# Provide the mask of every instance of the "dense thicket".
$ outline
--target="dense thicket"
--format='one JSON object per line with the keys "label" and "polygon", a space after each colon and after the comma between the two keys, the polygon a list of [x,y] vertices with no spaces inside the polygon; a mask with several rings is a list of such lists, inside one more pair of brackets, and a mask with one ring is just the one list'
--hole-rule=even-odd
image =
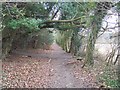
{"label": "dense thicket", "polygon": [[[37,48],[38,46],[38,45],[45,48],[48,44],[48,46],[51,45],[52,40],[52,36],[50,32],[45,29],[43,30],[38,27],[42,22],[49,18],[49,13],[52,8],[52,7],[45,8],[44,4],[46,5],[47,3],[24,3],[16,2],[18,3],[11,2],[13,3],[3,3],[2,8],[2,12],[3,20],[2,25],[3,23],[2,37],[3,57],[5,57],[12,49],[21,48],[28,48],[26,47],[33,48]],[[38,32],[41,33],[43,34],[38,34]],[[42,38],[44,38],[44,42],[43,40]],[[51,4],[52,6],[52,3]]]}

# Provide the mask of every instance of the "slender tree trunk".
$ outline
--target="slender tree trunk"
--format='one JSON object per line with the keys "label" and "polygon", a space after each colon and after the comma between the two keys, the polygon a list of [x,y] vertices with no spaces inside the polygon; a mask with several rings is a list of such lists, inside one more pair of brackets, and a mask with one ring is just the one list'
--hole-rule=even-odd
{"label": "slender tree trunk", "polygon": [[[89,67],[90,65],[93,66],[94,62],[93,57],[93,53],[95,45],[96,40],[99,32],[99,30],[101,27],[102,20],[106,14],[107,10],[110,9],[111,5],[111,3],[107,2],[99,2],[97,5],[96,11],[95,12],[95,16],[94,14],[95,18],[92,18],[94,19],[90,22],[92,23],[91,26],[92,26],[90,35],[89,36],[87,43],[86,54],[86,59],[85,64],[88,64]],[[83,66],[85,66],[84,64]]]}
{"label": "slender tree trunk", "polygon": [[75,29],[73,32],[72,38],[71,39],[70,52],[71,53],[75,55],[77,54],[77,51],[76,46],[77,46],[76,43],[76,39],[78,38],[76,38],[78,34],[79,30],[80,29]]}

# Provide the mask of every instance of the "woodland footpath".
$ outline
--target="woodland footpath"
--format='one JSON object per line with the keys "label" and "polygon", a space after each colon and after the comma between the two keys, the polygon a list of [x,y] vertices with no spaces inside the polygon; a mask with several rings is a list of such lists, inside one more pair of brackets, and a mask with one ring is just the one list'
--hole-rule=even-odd
{"label": "woodland footpath", "polygon": [[1,47],[2,55],[1,53],[2,65],[2,84],[3,88],[56,88],[54,87],[61,88],[120,88],[120,66],[119,62],[120,57],[119,52],[120,45],[119,44],[119,35],[120,37],[119,28],[119,23],[118,19],[120,14],[120,2],[116,0],[117,1],[111,2],[6,2],[2,3],[2,27],[1,31],[2,39],[0,39],[1,44],[2,48]]}

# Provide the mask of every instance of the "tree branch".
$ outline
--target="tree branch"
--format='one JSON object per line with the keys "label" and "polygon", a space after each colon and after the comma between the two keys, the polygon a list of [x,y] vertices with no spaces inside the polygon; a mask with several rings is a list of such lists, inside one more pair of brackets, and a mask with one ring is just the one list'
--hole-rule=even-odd
{"label": "tree branch", "polygon": [[51,20],[55,18],[55,17],[59,11],[60,8],[59,7],[52,17]]}
{"label": "tree branch", "polygon": [[80,17],[77,18],[69,20],[50,20],[42,23],[45,23],[43,24],[52,23],[67,23],[79,20],[80,19],[82,18]]}

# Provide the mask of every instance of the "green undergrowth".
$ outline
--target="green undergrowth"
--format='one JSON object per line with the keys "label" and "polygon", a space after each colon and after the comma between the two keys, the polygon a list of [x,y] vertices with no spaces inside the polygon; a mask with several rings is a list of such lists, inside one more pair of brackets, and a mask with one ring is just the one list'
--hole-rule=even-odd
{"label": "green undergrowth", "polygon": [[99,79],[100,82],[103,82],[101,83],[107,87],[114,88],[118,88],[119,82],[118,84],[118,79],[116,70],[111,64],[110,66],[106,66],[104,69],[104,70],[102,74],[100,74]]}

